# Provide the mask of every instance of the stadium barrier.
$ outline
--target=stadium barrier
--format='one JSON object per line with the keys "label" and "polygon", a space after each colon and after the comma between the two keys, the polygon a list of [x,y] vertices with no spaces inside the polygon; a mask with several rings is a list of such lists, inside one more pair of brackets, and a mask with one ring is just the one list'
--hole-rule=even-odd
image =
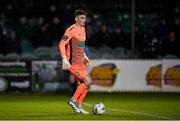
{"label": "stadium barrier", "polygon": [[[91,65],[87,68],[90,75],[93,83],[89,91],[104,91],[108,92],[121,91],[121,92],[126,91],[132,91],[132,92],[136,91],[159,92],[180,92],[180,60],[176,59],[171,60],[91,60]],[[62,71],[61,66],[61,62],[57,61],[43,61],[39,60],[31,61],[11,61],[5,60],[7,61],[0,61],[0,91],[49,91],[68,90],[71,88],[69,83],[68,72]]]}
{"label": "stadium barrier", "polygon": [[60,61],[32,61],[32,91],[41,91],[45,92],[50,91],[57,91],[62,90],[66,91],[70,89],[71,88],[69,82],[68,74],[67,72],[62,70],[61,67],[61,63],[58,62]]}
{"label": "stadium barrier", "polygon": [[13,61],[8,60],[4,61],[0,61],[0,91],[31,91],[31,61]]}
{"label": "stadium barrier", "polygon": [[90,91],[106,91],[110,92],[115,91],[135,91],[166,92],[180,92],[180,60],[93,60],[90,67],[88,69],[90,74],[93,81],[93,85],[91,87]]}

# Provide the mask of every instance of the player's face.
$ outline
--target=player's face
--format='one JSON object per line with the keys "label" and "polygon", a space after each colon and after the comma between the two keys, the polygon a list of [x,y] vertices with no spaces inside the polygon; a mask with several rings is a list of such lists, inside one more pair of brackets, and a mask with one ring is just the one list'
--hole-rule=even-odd
{"label": "player's face", "polygon": [[80,26],[84,26],[86,21],[86,16],[84,15],[80,15],[76,17],[76,21]]}

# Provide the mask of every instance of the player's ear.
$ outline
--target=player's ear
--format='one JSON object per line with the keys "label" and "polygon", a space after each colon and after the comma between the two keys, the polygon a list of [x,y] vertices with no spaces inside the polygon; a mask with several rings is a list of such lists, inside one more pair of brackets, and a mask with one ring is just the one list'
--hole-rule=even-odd
{"label": "player's ear", "polygon": [[78,21],[78,17],[75,17],[75,21],[77,22]]}

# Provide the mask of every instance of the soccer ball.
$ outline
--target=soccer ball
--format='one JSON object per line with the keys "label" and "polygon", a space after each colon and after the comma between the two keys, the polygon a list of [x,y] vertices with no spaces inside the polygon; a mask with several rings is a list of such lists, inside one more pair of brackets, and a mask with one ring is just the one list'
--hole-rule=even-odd
{"label": "soccer ball", "polygon": [[105,112],[105,107],[103,103],[97,103],[93,105],[93,113],[96,114],[104,114]]}

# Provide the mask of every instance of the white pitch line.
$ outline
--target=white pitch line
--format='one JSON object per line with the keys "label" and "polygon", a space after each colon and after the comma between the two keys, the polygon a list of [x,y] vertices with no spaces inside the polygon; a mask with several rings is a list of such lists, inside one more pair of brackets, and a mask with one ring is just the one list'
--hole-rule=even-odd
{"label": "white pitch line", "polygon": [[[173,118],[165,116],[157,115],[152,114],[143,112],[131,111],[123,109],[105,109],[107,110],[119,112],[123,112],[128,113],[142,115],[152,117],[158,118],[161,119],[172,120],[176,120]],[[83,104],[89,107],[92,107],[92,105],[87,103],[85,103]]]}

